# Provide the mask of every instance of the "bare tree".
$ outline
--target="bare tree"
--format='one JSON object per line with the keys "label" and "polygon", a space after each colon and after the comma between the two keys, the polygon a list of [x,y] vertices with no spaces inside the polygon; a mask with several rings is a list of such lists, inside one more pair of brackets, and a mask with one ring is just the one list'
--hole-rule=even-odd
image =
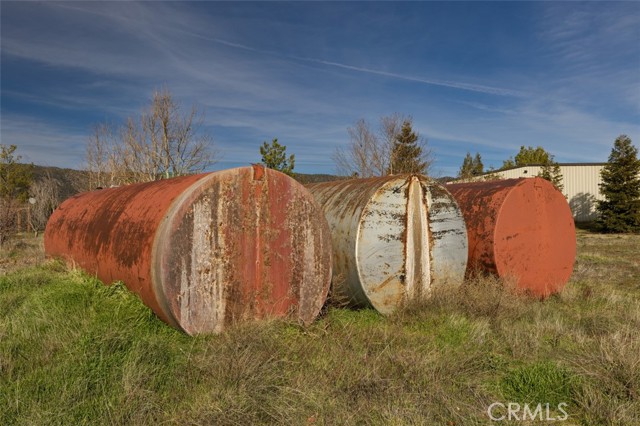
{"label": "bare tree", "polygon": [[[348,128],[350,142],[344,147],[338,147],[332,157],[336,165],[337,172],[341,175],[362,177],[383,176],[392,172],[391,167],[394,144],[401,133],[403,124],[407,122],[412,123],[412,117],[396,113],[380,117],[377,129],[373,130],[369,124],[363,119],[358,120],[353,127]],[[420,137],[418,143],[422,150],[422,160],[427,166],[427,174],[428,167],[432,162],[432,151],[428,148],[426,138]]]}
{"label": "bare tree", "polygon": [[88,189],[92,189],[110,186],[113,180],[112,165],[110,161],[114,151],[115,141],[112,126],[108,124],[103,123],[93,126],[92,133],[87,145],[86,152],[86,157],[88,176]]}
{"label": "bare tree", "polygon": [[[403,123],[406,121],[412,122],[411,116],[407,117],[397,113],[387,116],[382,116],[379,120],[379,136],[384,147],[387,163],[390,163],[393,146],[398,136],[401,132]],[[386,163],[384,171],[389,167]]]}
{"label": "bare tree", "polygon": [[340,175],[355,175],[362,177],[380,176],[384,173],[386,157],[385,148],[375,133],[371,130],[369,125],[363,118],[356,122],[354,126],[347,129],[350,137],[350,141],[346,148],[338,147],[333,157]]}
{"label": "bare tree", "polygon": [[31,219],[33,228],[37,230],[44,229],[50,216],[62,201],[60,192],[61,184],[58,180],[52,177],[48,172],[47,175],[35,181],[31,186],[30,193],[34,202],[29,208],[31,209]]}
{"label": "bare tree", "polygon": [[[183,112],[181,105],[175,101],[169,90],[163,89],[154,93],[150,106],[144,110],[138,119],[130,117],[118,132],[112,132],[109,127],[99,126],[87,150],[87,160],[90,170],[109,176],[109,185],[138,182],[145,182],[200,172],[215,163],[218,153],[214,148],[211,136],[202,131],[203,117],[194,106],[188,112]],[[98,166],[106,164],[107,174]]]}

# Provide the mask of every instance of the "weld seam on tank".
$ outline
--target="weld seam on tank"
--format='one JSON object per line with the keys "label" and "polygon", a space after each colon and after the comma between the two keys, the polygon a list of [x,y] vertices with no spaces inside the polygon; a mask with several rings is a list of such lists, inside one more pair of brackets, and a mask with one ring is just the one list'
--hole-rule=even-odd
{"label": "weld seam on tank", "polygon": [[[347,282],[343,283],[334,280],[334,290],[345,292],[355,306],[362,306],[363,302],[385,314],[392,312],[412,297],[427,296],[436,279],[453,285],[462,283],[466,266],[468,253],[466,231],[462,215],[455,201],[445,188],[422,176],[401,175],[378,178],[349,180],[307,185],[322,207],[331,227],[334,250],[334,279],[342,273]],[[430,208],[427,199],[435,184],[443,196],[441,203],[450,206],[452,214],[441,215],[442,211]],[[439,221],[443,231],[438,240],[431,238],[433,221]],[[450,251],[450,256],[433,256]],[[440,268],[435,267],[439,262],[448,264]],[[407,290],[408,284],[416,288]]]}
{"label": "weld seam on tank", "polygon": [[169,226],[177,214],[179,209],[183,206],[186,200],[189,199],[196,190],[202,187],[212,179],[211,175],[207,175],[190,186],[181,193],[169,206],[155,233],[155,237],[153,242],[151,256],[151,284],[154,289],[154,294],[158,304],[167,318],[169,324],[176,328],[183,330],[178,320],[174,315],[171,310],[168,303],[168,298],[164,290],[163,281],[158,271],[161,267],[162,250],[160,249],[163,241],[169,240]]}
{"label": "weld seam on tank", "polygon": [[45,248],[48,256],[59,256],[97,275],[107,284],[120,279],[167,323],[190,334],[217,332],[237,320],[294,314],[300,321],[308,322],[317,316],[326,298],[332,273],[331,241],[328,226],[319,206],[307,190],[288,176],[272,170],[246,167],[205,174],[80,194],[64,202],[51,217],[45,233]]}

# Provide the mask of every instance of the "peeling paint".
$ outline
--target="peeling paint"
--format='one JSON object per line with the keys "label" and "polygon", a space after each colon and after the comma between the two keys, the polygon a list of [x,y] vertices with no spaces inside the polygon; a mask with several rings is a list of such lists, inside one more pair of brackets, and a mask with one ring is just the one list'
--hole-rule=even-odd
{"label": "peeling paint", "polygon": [[[455,285],[460,284],[464,277],[468,252],[466,243],[467,239],[463,218],[452,196],[440,185],[423,176],[415,175],[400,175],[377,178],[348,180],[308,185],[309,189],[323,208],[331,229],[335,255],[334,264],[334,291],[348,296],[353,306],[371,306],[384,314],[390,313],[408,301],[427,296],[435,283]],[[432,192],[437,195],[435,199],[437,204],[432,203]]]}
{"label": "peeling paint", "polygon": [[330,283],[332,254],[329,228],[318,204],[304,187],[282,173],[254,166],[82,194],[63,203],[50,218],[45,234],[45,250],[49,256],[61,257],[82,267],[108,284],[121,279],[164,321],[191,334],[218,332],[239,321],[286,316],[307,324],[317,316],[326,298]]}

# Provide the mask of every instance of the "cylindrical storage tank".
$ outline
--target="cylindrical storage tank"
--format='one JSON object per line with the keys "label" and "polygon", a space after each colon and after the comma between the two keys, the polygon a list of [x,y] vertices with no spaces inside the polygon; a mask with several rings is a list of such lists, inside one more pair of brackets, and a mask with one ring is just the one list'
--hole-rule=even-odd
{"label": "cylindrical storage tank", "polygon": [[333,291],[338,295],[347,297],[353,306],[370,306],[384,314],[390,313],[405,302],[426,296],[433,285],[460,284],[464,277],[468,253],[466,230],[461,212],[451,194],[441,185],[425,177],[416,175],[400,175],[375,178],[346,180],[306,185],[322,207],[331,228],[334,253],[334,270]]}
{"label": "cylindrical storage tank", "polygon": [[446,185],[456,199],[464,214],[469,240],[469,258],[468,275],[472,274],[479,270],[514,280],[517,289],[536,296],[545,297],[562,289],[569,279],[572,272],[576,254],[576,243],[575,226],[570,208],[563,194],[544,178],[526,178],[454,184]]}
{"label": "cylindrical storage tank", "polygon": [[44,236],[45,250],[49,256],[61,257],[93,274],[107,284],[119,279],[163,320],[189,334],[217,332],[238,321],[285,316],[308,324],[317,316],[326,299],[330,284],[332,255],[329,229],[321,210],[309,192],[303,186],[284,174],[258,166],[253,166],[101,190],[80,194],[62,203],[49,220]]}

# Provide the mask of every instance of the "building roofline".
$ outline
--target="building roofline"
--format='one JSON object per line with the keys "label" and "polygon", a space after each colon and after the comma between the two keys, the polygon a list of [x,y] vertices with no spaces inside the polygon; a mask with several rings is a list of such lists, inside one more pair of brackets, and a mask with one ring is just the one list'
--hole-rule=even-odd
{"label": "building roofline", "polygon": [[[498,173],[508,171],[534,166],[535,167],[542,167],[546,164],[538,163],[533,163],[535,164],[530,164],[518,166],[515,166],[503,169],[498,169],[490,171],[483,173],[483,175],[494,173]],[[603,166],[607,164],[606,162],[597,163],[593,162],[594,163],[556,163],[557,165],[562,166]]]}
{"label": "building roofline", "polygon": [[592,162],[590,163],[557,163],[561,166],[588,166],[605,165],[608,163],[606,162]]}

